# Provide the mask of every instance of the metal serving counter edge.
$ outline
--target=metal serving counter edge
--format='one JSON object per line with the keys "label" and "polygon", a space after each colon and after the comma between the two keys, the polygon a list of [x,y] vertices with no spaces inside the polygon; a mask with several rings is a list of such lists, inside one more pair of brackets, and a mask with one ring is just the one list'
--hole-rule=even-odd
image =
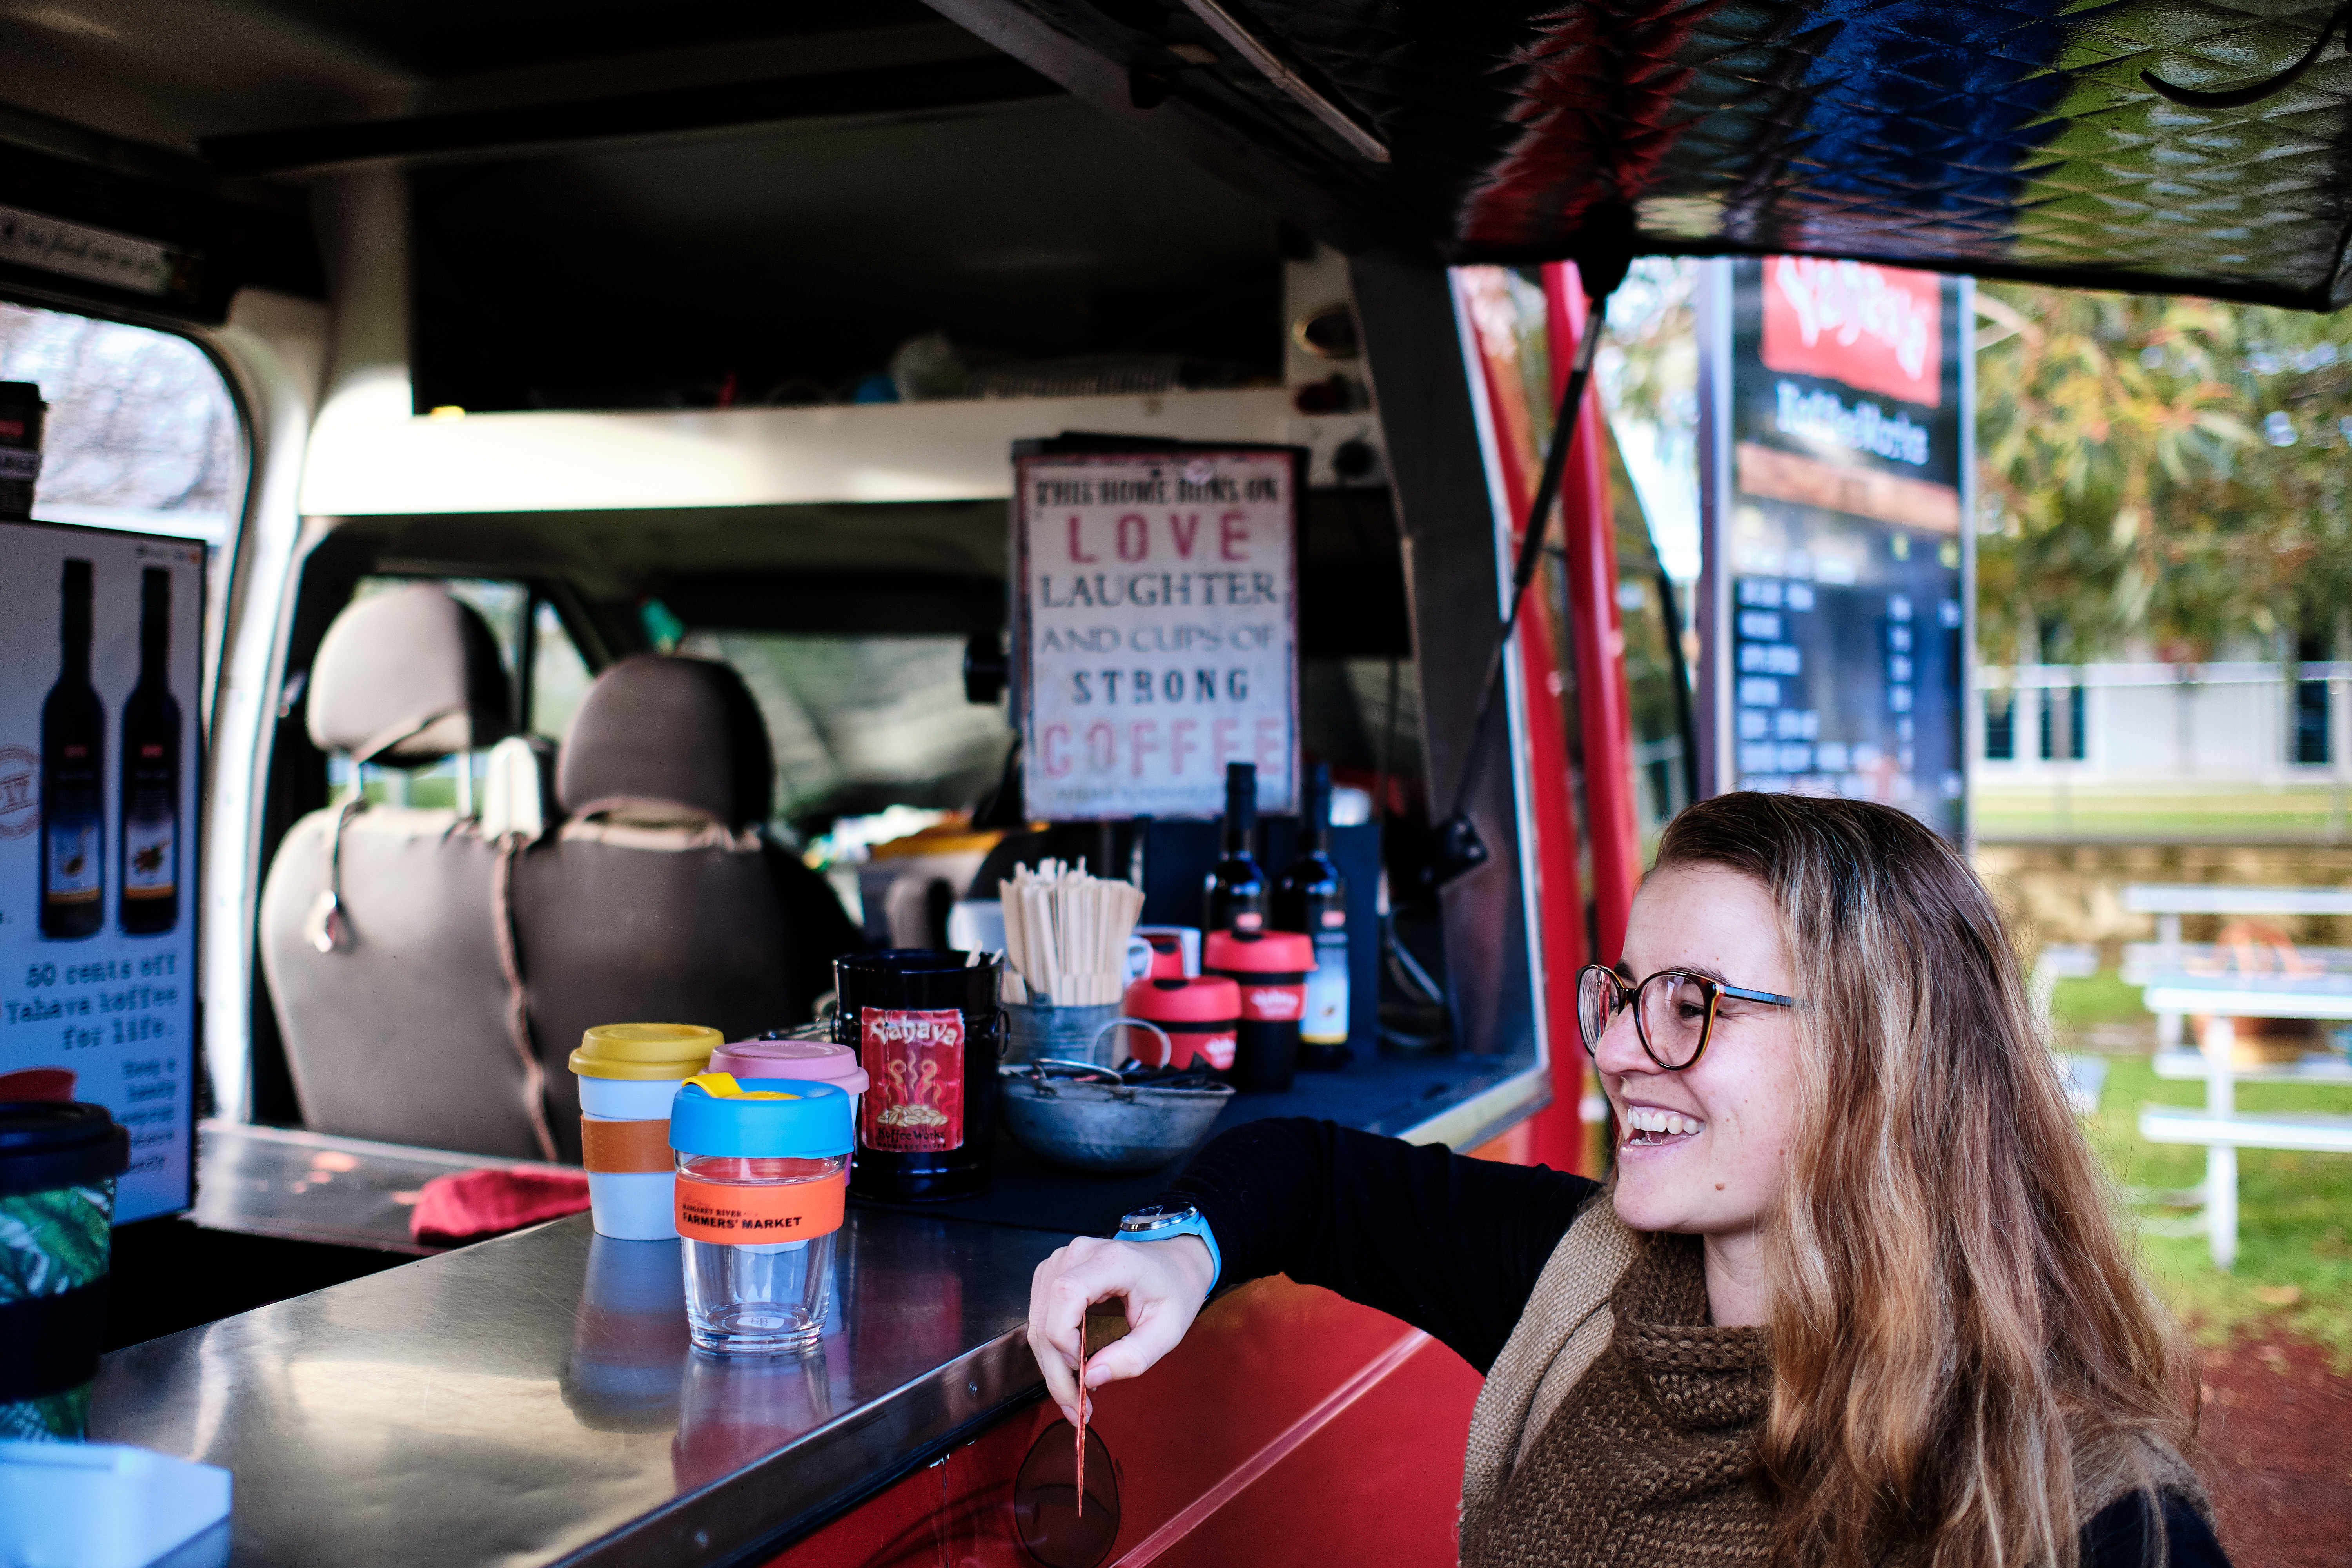
{"label": "metal serving counter edge", "polygon": [[594,1236],[583,1214],[117,1352],[106,1358],[95,1394],[90,1436],[228,1467],[236,1477],[231,1562],[239,1568],[507,1564],[688,1565],[746,1561],[921,1464],[1041,1386],[1022,1331],[1033,1268],[1061,1239],[1046,1233],[863,1209],[850,1215],[836,1258],[842,1308],[818,1352],[799,1360],[719,1360],[689,1351],[677,1242],[618,1242]]}

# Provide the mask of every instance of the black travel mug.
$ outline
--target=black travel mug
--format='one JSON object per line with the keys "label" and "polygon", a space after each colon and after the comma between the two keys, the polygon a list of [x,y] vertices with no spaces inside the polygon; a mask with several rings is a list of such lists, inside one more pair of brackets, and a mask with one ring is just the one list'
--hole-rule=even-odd
{"label": "black travel mug", "polygon": [[972,1196],[988,1191],[992,1173],[998,1073],[1004,1026],[999,997],[999,964],[994,955],[937,950],[893,950],[842,957],[835,961],[837,1007],[834,1022],[834,1042],[856,1049],[871,1082],[863,1098],[851,1176],[852,1193],[886,1201],[935,1201]]}
{"label": "black travel mug", "polygon": [[100,1106],[77,1101],[0,1101],[0,1438],[78,1440],[83,1437],[102,1343],[116,1179],[129,1164],[129,1133]]}

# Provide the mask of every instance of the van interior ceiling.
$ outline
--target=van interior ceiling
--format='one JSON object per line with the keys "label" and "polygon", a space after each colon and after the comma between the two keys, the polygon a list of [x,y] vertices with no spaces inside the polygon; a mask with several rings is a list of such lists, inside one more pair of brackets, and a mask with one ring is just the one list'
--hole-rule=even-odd
{"label": "van interior ceiling", "polygon": [[[588,679],[635,652],[683,650],[735,665],[763,709],[776,761],[774,826],[794,845],[889,806],[967,811],[995,794],[1013,741],[1003,710],[964,700],[962,650],[1005,634],[1008,513],[1002,481],[894,484],[844,461],[824,479],[680,500],[567,459],[512,464],[479,505],[454,479],[424,497],[339,481],[338,420],[366,405],[373,418],[818,409],[846,405],[1255,392],[1286,419],[1296,386],[1334,371],[1290,337],[1295,316],[1346,298],[1345,267],[1259,202],[917,2],[467,6],[390,0],[186,0],[164,14],[128,0],[0,12],[0,43],[19,64],[0,110],[0,203],[165,242],[185,259],[164,290],[133,291],[0,260],[0,288],[25,300],[207,334],[265,320],[257,300],[323,300],[304,400],[317,414],[299,522],[274,588],[267,529],[249,528],[224,556],[226,594],[277,595],[285,607],[260,664],[276,701],[253,753],[258,800],[243,873],[256,886],[290,828],[357,778],[387,801],[464,805],[477,763],[354,768],[313,743],[304,689],[322,637],[347,605],[409,581],[442,583],[497,635],[517,732],[557,743]],[[1418,688],[1396,511],[1371,447],[1338,466],[1325,437],[1301,521],[1303,722],[1309,748],[1352,776],[1407,782],[1419,771]],[[230,1107],[264,1122],[302,1121],[258,950],[245,968],[250,1056]],[[1369,388],[1336,377],[1307,409],[1369,416]],[[272,436],[257,425],[257,501]],[[251,420],[262,416],[255,386],[232,377]]]}

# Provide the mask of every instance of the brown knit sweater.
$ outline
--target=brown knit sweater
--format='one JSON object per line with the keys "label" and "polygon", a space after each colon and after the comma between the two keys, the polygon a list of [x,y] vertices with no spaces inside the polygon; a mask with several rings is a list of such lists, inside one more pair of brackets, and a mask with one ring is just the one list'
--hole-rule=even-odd
{"label": "brown knit sweater", "polygon": [[1756,1479],[1755,1436],[1769,1398],[1764,1330],[1709,1326],[1701,1241],[1697,1237],[1660,1234],[1639,1250],[1609,1299],[1616,1330],[1610,1343],[1558,1407],[1506,1482],[1496,1504],[1464,1536],[1460,1559],[1465,1568],[1655,1568],[1664,1563],[1727,1564],[1766,1562],[1771,1551],[1773,1513]]}
{"label": "brown knit sweater", "polygon": [[[1463,1568],[1652,1568],[1761,1563],[1769,1558],[1773,1521],[1753,1448],[1769,1399],[1770,1368],[1765,1331],[1709,1327],[1703,1244],[1697,1237],[1633,1232],[1620,1224],[1605,1194],[1588,1203],[1558,1244],[1475,1405],[1467,1445],[1460,1536]],[[2152,1439],[2095,1433],[2076,1438],[2071,1458],[2077,1516],[2087,1521],[2129,1492],[2148,1490],[2178,1496],[2210,1526],[2211,1505],[2196,1476],[2178,1454]]]}

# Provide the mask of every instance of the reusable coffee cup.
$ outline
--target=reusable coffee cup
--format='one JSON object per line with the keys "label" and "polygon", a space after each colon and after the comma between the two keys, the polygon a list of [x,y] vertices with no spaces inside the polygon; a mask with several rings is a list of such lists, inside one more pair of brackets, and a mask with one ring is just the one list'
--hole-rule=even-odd
{"label": "reusable coffee cup", "polygon": [[1203,973],[1227,977],[1238,985],[1241,1005],[1232,1082],[1239,1089],[1278,1091],[1290,1089],[1297,1071],[1307,974],[1317,966],[1312,939],[1307,933],[1267,931],[1211,932],[1205,943]]}
{"label": "reusable coffee cup", "polygon": [[1218,976],[1180,977],[1135,980],[1126,990],[1122,1011],[1125,1018],[1150,1021],[1164,1032],[1165,1046],[1145,1030],[1129,1029],[1126,1053],[1147,1067],[1186,1068],[1197,1064],[1221,1072],[1234,1067],[1242,1005],[1239,988],[1232,979]]}
{"label": "reusable coffee cup", "polygon": [[0,1102],[24,1100],[72,1101],[77,1083],[77,1075],[72,1069],[43,1067],[0,1073]]}
{"label": "reusable coffee cup", "polygon": [[658,1023],[601,1025],[588,1029],[568,1062],[580,1081],[583,1160],[590,1188],[592,1223],[597,1234],[624,1240],[664,1240],[677,1235],[673,1219],[674,1167],[668,1139],[671,1105],[680,1083],[705,1069],[712,1053],[725,1042],[718,1030],[700,1026]]}
{"label": "reusable coffee cup", "polygon": [[37,481],[41,467],[46,405],[37,383],[0,382],[0,516],[27,517],[33,507]]}
{"label": "reusable coffee cup", "polygon": [[680,1237],[688,1326],[695,1348],[715,1353],[761,1355],[814,1350],[829,1319],[831,1266],[835,1234],[843,1224],[852,1138],[848,1096],[834,1084],[806,1079],[738,1079],[716,1072],[698,1075],[679,1089],[669,1127],[677,1176],[674,1222]]}
{"label": "reusable coffee cup", "polygon": [[885,1201],[937,1201],[976,1195],[988,1190],[992,1175],[999,1063],[1005,1035],[1004,1014],[999,1003],[1000,965],[995,954],[950,950],[892,950],[842,957],[835,961],[838,1005],[834,1019],[835,1043],[854,1047],[871,1079],[859,1116],[852,1189],[860,1195]]}
{"label": "reusable coffee cup", "polygon": [[738,1079],[786,1079],[830,1082],[850,1096],[854,1123],[871,1081],[854,1050],[820,1038],[760,1038],[723,1044],[712,1055],[707,1071],[729,1073]]}
{"label": "reusable coffee cup", "polygon": [[0,1438],[76,1441],[83,1437],[102,1343],[116,1180],[129,1164],[130,1137],[103,1107],[81,1102],[12,1101],[0,1103]]}

